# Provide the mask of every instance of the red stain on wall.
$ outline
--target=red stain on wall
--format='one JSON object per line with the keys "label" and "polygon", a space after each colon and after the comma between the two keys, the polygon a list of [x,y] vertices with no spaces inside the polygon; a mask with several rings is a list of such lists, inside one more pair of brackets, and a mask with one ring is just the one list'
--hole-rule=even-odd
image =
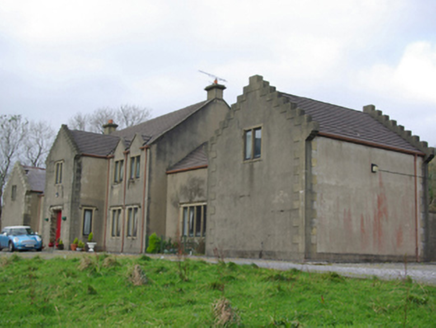
{"label": "red stain on wall", "polygon": [[397,230],[396,233],[396,247],[398,248],[402,246],[403,242],[403,233],[401,225]]}
{"label": "red stain on wall", "polygon": [[362,213],[360,220],[360,224],[361,240],[361,249],[363,250],[367,250],[369,242],[368,236],[365,229],[365,226],[364,217]]}
{"label": "red stain on wall", "polygon": [[343,220],[344,229],[348,236],[351,236],[353,232],[351,211],[349,208],[348,210],[344,209],[344,213]]}
{"label": "red stain on wall", "polygon": [[374,216],[373,233],[373,239],[376,247],[379,252],[382,252],[384,249],[384,239],[383,222],[388,220],[388,212],[387,199],[384,188],[382,180],[382,175],[380,174],[379,182],[380,190],[377,196],[377,206],[375,210]]}

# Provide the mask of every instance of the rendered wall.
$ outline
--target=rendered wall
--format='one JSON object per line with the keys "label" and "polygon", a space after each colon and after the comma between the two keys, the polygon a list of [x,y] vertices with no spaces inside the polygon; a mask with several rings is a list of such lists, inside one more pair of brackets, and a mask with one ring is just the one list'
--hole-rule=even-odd
{"label": "rendered wall", "polygon": [[[68,219],[61,222],[61,238],[67,248],[70,242],[71,234],[78,236],[78,229],[75,224],[71,225],[72,221],[71,205],[73,193],[73,187],[75,167],[74,160],[76,154],[74,149],[67,137],[64,128],[61,128],[53,145],[46,161],[46,176],[45,193],[43,210],[42,235],[46,248],[50,240],[50,229],[54,227],[56,223],[56,219],[55,215],[58,210],[62,210],[62,216]],[[55,184],[55,163],[59,161],[63,161],[63,167],[62,184]]]}
{"label": "rendered wall", "polygon": [[[312,230],[312,241],[316,246],[316,258],[352,260],[377,259],[394,259],[401,260],[406,256],[414,258],[417,244],[421,256],[422,248],[422,179],[417,179],[418,201],[415,208],[414,156],[321,137],[317,137],[312,144],[312,172],[315,182],[313,186],[316,197],[314,204],[316,215],[315,224]],[[418,211],[418,240],[416,240],[415,221],[415,211]],[[421,173],[422,158],[417,158],[417,174]],[[371,174],[371,163],[377,164],[379,171]]]}
{"label": "rendered wall", "polygon": [[[27,193],[26,187],[18,171],[20,168],[19,166],[15,165],[11,173],[7,184],[4,190],[3,197],[3,203],[1,223],[1,229],[7,226],[28,224],[24,222],[26,193]],[[12,200],[12,187],[16,185],[16,195],[15,200]]]}
{"label": "rendered wall", "polygon": [[207,198],[207,168],[194,170],[167,175],[167,214],[166,212],[167,219],[166,236],[176,240],[181,236],[180,209],[180,205],[206,202]]}
{"label": "rendered wall", "polygon": [[228,105],[222,100],[216,99],[198,111],[172,130],[168,131],[165,135],[154,143],[150,148],[150,157],[149,198],[147,235],[155,232],[159,235],[166,234],[167,184],[167,178],[166,171],[197,147],[209,140],[229,110]]}
{"label": "rendered wall", "polygon": [[[114,157],[110,159],[110,166],[106,230],[106,251],[117,252],[139,253],[144,251],[145,247],[145,212],[144,185],[146,173],[146,152],[141,149],[143,142],[141,137],[137,136],[132,140],[128,153],[123,152],[125,147],[123,143],[119,143],[115,151]],[[128,237],[126,232],[127,226],[127,211],[129,207],[138,207],[138,212],[137,233],[136,237]],[[112,236],[112,210],[116,208],[122,208],[121,236]],[[124,159],[124,177],[122,183],[114,183],[114,177],[115,161],[121,160]],[[131,179],[130,176],[130,165],[131,157],[140,156],[140,177]]]}
{"label": "rendered wall", "polygon": [[[289,259],[302,259],[304,255],[304,225],[305,199],[304,182],[305,142],[313,128],[305,116],[278,95],[272,87],[258,75],[250,78],[250,85],[244,88],[244,94],[238,97],[238,102],[234,105],[210,143],[208,175],[208,224],[206,246],[206,254],[212,257],[215,249],[229,256]],[[262,142],[261,159],[248,161],[243,160],[244,138],[244,129],[262,126]]]}

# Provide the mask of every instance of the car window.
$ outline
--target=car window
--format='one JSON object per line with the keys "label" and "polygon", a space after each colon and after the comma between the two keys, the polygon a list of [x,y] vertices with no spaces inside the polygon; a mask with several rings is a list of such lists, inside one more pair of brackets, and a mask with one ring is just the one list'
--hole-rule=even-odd
{"label": "car window", "polygon": [[11,235],[16,236],[20,235],[33,234],[33,232],[31,228],[14,228],[16,229],[11,229],[10,234]]}

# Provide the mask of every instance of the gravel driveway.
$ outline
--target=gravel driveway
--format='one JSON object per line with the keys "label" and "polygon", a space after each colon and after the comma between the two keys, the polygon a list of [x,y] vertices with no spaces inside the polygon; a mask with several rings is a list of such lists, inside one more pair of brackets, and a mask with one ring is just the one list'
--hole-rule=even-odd
{"label": "gravel driveway", "polygon": [[[224,258],[226,262],[233,262],[239,264],[249,264],[254,263],[260,267],[282,270],[288,270],[294,268],[302,271],[311,272],[336,272],[344,276],[355,278],[370,278],[375,276],[385,280],[401,279],[407,276],[411,277],[415,282],[436,285],[436,263],[407,263],[407,267],[402,263],[317,263],[313,262],[301,263],[292,262],[254,259]],[[48,259],[59,256],[64,258],[82,256],[84,253],[69,251],[62,251],[44,250],[41,252],[25,252],[15,253],[24,258],[30,258],[38,255],[43,258]],[[202,259],[212,263],[217,263],[216,258],[210,257],[206,257],[188,256],[188,258],[197,259]],[[177,257],[173,255],[151,255],[155,258],[161,258],[171,260],[177,260]],[[4,250],[0,252],[0,256],[9,256],[12,254]],[[131,254],[116,254],[119,256],[134,256]]]}

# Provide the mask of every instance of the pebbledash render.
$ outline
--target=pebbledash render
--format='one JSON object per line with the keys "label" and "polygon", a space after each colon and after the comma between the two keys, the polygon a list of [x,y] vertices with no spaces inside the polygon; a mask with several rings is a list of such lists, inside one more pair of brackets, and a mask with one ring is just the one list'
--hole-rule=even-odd
{"label": "pebbledash render", "polygon": [[105,126],[105,135],[61,128],[47,160],[47,175],[41,225],[45,240],[62,238],[67,245],[76,237],[83,240],[93,231],[98,249],[112,252],[145,253],[147,237],[154,232],[173,240],[186,240],[198,252],[212,256],[218,253],[226,256],[299,260],[361,261],[370,260],[435,260],[430,246],[435,244],[433,231],[435,220],[428,220],[427,166],[434,156],[434,150],[370,105],[359,111],[278,91],[260,76],[253,76],[235,103],[230,108],[223,99],[224,86],[215,83],[208,87],[206,100],[120,131],[112,121]]}

